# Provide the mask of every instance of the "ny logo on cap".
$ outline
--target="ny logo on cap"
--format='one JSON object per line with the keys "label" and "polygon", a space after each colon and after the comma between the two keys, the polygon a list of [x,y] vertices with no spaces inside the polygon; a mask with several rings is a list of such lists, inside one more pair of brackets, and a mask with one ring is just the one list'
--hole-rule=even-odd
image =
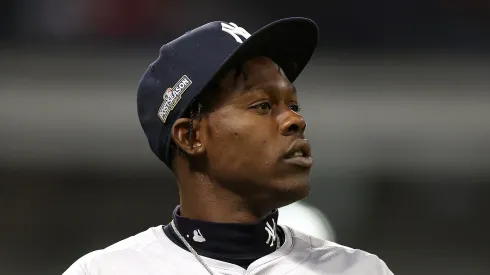
{"label": "ny logo on cap", "polygon": [[239,36],[239,35],[246,39],[247,39],[251,36],[244,28],[240,27],[239,27],[234,23],[230,22],[229,24],[227,23],[221,23],[222,27],[222,31],[229,33],[232,37],[233,36],[238,43],[243,43],[243,41]]}

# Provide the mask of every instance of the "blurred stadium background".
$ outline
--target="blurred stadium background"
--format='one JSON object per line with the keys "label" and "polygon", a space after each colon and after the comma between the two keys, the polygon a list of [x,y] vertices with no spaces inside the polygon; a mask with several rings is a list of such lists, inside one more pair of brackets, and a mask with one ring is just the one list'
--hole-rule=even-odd
{"label": "blurred stadium background", "polygon": [[312,194],[305,202],[327,216],[337,242],[377,254],[386,261],[395,274],[482,274],[490,274],[490,5],[488,0],[433,0],[255,1],[211,0],[201,1],[130,0],[2,0],[0,9],[0,275],[60,274],[80,256],[158,224],[167,223],[178,199],[176,185],[169,172],[152,154],[137,120],[135,98],[136,85],[146,67],[156,56],[160,45],[190,29],[209,21],[220,20],[235,22],[250,31],[285,16],[307,16],[317,21],[321,30],[321,42],[317,53],[297,83],[316,163],[312,173]]}

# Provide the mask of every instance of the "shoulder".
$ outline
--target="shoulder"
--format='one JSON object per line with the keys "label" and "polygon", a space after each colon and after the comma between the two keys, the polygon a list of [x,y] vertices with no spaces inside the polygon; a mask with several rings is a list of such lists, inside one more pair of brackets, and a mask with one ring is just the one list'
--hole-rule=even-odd
{"label": "shoulder", "polygon": [[120,241],[103,249],[94,251],[84,255],[72,264],[62,275],[81,275],[104,274],[103,270],[120,263],[151,262],[152,254],[157,253],[158,239],[153,232],[154,228],[150,228],[150,229]]}
{"label": "shoulder", "polygon": [[376,255],[362,250],[349,247],[333,242],[314,237],[297,230],[290,228],[289,229],[291,233],[295,249],[299,249],[307,251],[309,254],[308,261],[312,262],[317,268],[334,273],[343,274],[361,274],[392,275],[393,273],[387,266],[385,262]]}

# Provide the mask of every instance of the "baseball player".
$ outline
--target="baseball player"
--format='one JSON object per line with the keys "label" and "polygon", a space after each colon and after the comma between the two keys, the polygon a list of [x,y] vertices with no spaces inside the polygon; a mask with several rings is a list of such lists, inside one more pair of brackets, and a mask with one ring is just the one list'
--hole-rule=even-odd
{"label": "baseball player", "polygon": [[313,163],[310,146],[305,137],[306,122],[300,114],[299,93],[293,83],[310,59],[317,45],[318,29],[314,22],[305,18],[287,18],[272,23],[251,34],[237,24],[224,22],[211,22],[188,32],[161,47],[158,58],[150,64],[139,84],[137,94],[137,107],[139,119],[153,152],[174,174],[180,190],[180,203],[174,210],[171,221],[165,225],[156,226],[104,249],[92,252],[78,259],[64,274],[69,275],[128,275],[269,274],[311,275],[315,274],[370,275],[393,274],[382,260],[372,254],[313,237],[287,226],[277,224],[279,208],[305,198],[309,192],[310,169]]}

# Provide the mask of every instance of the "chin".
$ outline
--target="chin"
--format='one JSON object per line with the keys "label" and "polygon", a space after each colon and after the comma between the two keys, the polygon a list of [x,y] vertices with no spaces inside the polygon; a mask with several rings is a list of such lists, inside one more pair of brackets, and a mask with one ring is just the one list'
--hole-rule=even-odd
{"label": "chin", "polygon": [[308,179],[300,179],[290,180],[279,185],[280,187],[275,190],[276,195],[275,197],[278,203],[278,208],[295,202],[301,200],[305,198],[309,195],[310,191],[310,187],[309,176]]}

